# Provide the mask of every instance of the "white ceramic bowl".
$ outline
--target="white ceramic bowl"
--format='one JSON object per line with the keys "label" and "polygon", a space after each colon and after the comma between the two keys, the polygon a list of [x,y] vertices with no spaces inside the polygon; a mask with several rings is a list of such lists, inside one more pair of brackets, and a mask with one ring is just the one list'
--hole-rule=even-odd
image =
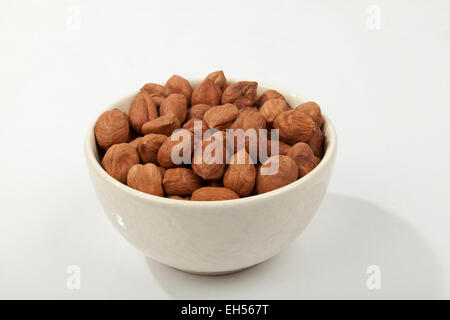
{"label": "white ceramic bowl", "polygon": [[[184,271],[200,274],[221,274],[241,270],[264,261],[274,256],[301,234],[317,210],[326,191],[335,158],[337,147],[335,129],[326,115],[323,131],[325,138],[325,154],[319,165],[310,173],[293,183],[268,193],[234,200],[203,202],[174,200],[147,194],[133,189],[117,181],[107,174],[101,166],[96,147],[93,125],[89,128],[85,145],[85,154],[90,176],[98,197],[108,217],[119,232],[135,247],[151,258],[162,263]],[[258,84],[258,95],[268,89],[274,89],[282,93],[291,106],[295,106],[307,100],[290,92],[268,85]],[[131,102],[137,93],[133,93],[111,105],[108,109],[117,108],[127,113]],[[193,87],[199,84],[201,80],[191,80]],[[239,79],[228,79],[233,82]]]}

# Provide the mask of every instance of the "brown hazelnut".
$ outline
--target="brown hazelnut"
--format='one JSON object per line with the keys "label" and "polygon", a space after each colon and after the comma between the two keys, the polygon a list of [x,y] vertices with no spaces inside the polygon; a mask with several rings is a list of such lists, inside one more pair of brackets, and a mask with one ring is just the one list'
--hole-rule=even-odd
{"label": "brown hazelnut", "polygon": [[211,80],[217,85],[218,85],[221,90],[222,90],[226,87],[227,83],[226,77],[225,76],[222,70],[214,72],[213,72],[209,74],[206,78]]}
{"label": "brown hazelnut", "polygon": [[278,115],[272,125],[275,129],[279,129],[279,136],[281,140],[289,144],[294,144],[298,142],[305,142],[309,141],[312,137],[314,133],[315,128],[313,119],[307,115],[301,112],[294,110],[290,110],[282,112],[279,116]]}
{"label": "brown hazelnut", "polygon": [[314,133],[312,137],[307,143],[311,148],[313,151],[315,156],[322,158],[323,154],[323,139],[324,141],[323,135],[321,130],[317,124],[315,124],[315,129]]}
{"label": "brown hazelnut", "polygon": [[190,103],[193,90],[188,80],[178,75],[173,75],[166,83],[165,87],[167,88],[170,94],[177,93],[185,95],[186,101]]}
{"label": "brown hazelnut", "polygon": [[136,132],[141,133],[141,129],[143,124],[158,117],[158,112],[157,107],[150,95],[144,92],[139,92],[132,102],[130,106],[129,113],[129,119],[132,126]]}
{"label": "brown hazelnut", "polygon": [[241,81],[241,82],[232,83],[227,86],[224,91],[221,100],[222,104],[230,103],[234,104],[238,108],[250,107],[255,106],[258,100],[257,91],[258,82]]}
{"label": "brown hazelnut", "polygon": [[194,118],[202,120],[203,116],[212,106],[204,104],[197,104],[188,109],[187,116],[187,120]]}
{"label": "brown hazelnut", "polygon": [[140,90],[141,92],[145,92],[149,94],[150,95],[157,106],[160,106],[166,97],[170,94],[169,90],[165,87],[155,83],[146,83]]}
{"label": "brown hazelnut", "polygon": [[203,120],[209,128],[214,128],[220,130],[224,130],[230,127],[237,117],[238,113],[238,108],[232,104],[225,104],[210,108],[203,116]]}
{"label": "brown hazelnut", "polygon": [[299,177],[303,177],[305,175],[315,168],[320,161],[320,159],[316,157],[311,149],[307,143],[299,142],[291,147],[288,152],[287,156],[294,160],[298,168]]}
{"label": "brown hazelnut", "polygon": [[268,158],[259,168],[257,173],[256,188],[258,194],[259,194],[271,191],[282,187],[296,180],[298,176],[298,169],[296,163],[288,156],[279,155]]}
{"label": "brown hazelnut", "polygon": [[[249,154],[250,152],[252,157],[257,157],[257,155],[252,152],[258,152],[260,129],[266,129],[266,122],[263,116],[257,111],[248,110],[240,113],[237,118],[231,126],[230,129],[235,130],[234,147],[234,151],[239,150],[243,145]],[[238,129],[242,129],[244,136],[241,137],[239,134]],[[254,134],[246,131],[250,129],[254,130]],[[252,149],[251,146],[255,146]]]}
{"label": "brown hazelnut", "polygon": [[193,118],[185,122],[185,123],[182,128],[194,133],[194,127],[196,122],[200,122],[200,126],[202,135],[204,134],[204,132],[208,130],[208,128],[205,122],[201,120]]}
{"label": "brown hazelnut", "polygon": [[165,190],[167,194],[172,195],[178,195],[182,196],[191,195],[194,191],[202,186],[202,182],[201,178],[194,174],[192,170],[187,168],[172,168],[166,170],[163,181],[163,185]]}
{"label": "brown hazelnut", "polygon": [[127,179],[127,185],[132,188],[152,195],[159,196],[163,196],[164,192],[162,186],[162,177],[160,171],[157,166],[151,163],[143,165],[139,164],[134,165],[128,172]]}
{"label": "brown hazelnut", "polygon": [[129,127],[128,116],[116,108],[105,112],[101,114],[96,123],[94,129],[96,140],[98,144],[101,148],[105,150],[114,144],[122,143],[127,142],[129,135],[130,131]]}
{"label": "brown hazelnut", "polygon": [[268,139],[267,142],[267,155],[262,157],[259,153],[259,162],[264,163],[269,157],[279,155],[287,155],[288,150],[292,147],[291,146],[281,141],[278,141],[278,153],[273,153],[272,150],[273,144],[277,141],[275,140]]}
{"label": "brown hazelnut", "polygon": [[310,116],[319,127],[320,128],[322,128],[324,123],[323,116],[322,118],[321,110],[318,104],[314,102],[307,102],[302,104],[301,104],[296,107],[295,110],[302,112]]}
{"label": "brown hazelnut", "polygon": [[[183,164],[181,163],[174,163],[174,159],[172,157],[172,152],[178,151],[179,160],[186,158],[188,163],[190,161],[193,150],[194,139],[192,133],[184,129],[181,129],[174,133],[164,141],[158,151],[157,156],[158,163],[165,168],[169,168]],[[183,153],[188,150],[188,154]]]}
{"label": "brown hazelnut", "polygon": [[181,94],[175,93],[168,96],[162,103],[159,110],[161,117],[170,113],[176,116],[180,124],[184,122],[187,112],[187,102],[185,96]]}
{"label": "brown hazelnut", "polygon": [[102,165],[106,172],[114,178],[122,183],[126,183],[127,174],[131,167],[139,163],[139,156],[135,148],[131,146],[127,143],[120,143],[112,146],[107,150],[102,160]]}
{"label": "brown hazelnut", "polygon": [[219,179],[223,176],[226,166],[227,153],[225,132],[219,130],[206,140],[204,140],[195,146],[194,155],[192,163],[192,168],[195,174],[196,174],[205,180],[215,180]]}
{"label": "brown hazelnut", "polygon": [[167,138],[167,136],[159,134],[148,134],[142,137],[141,141],[138,146],[138,152],[142,163],[157,163],[157,155],[158,151],[162,144]]}
{"label": "brown hazelnut", "polygon": [[201,84],[194,89],[192,94],[191,101],[191,105],[202,104],[206,104],[212,106],[217,106],[220,102],[220,98],[222,94],[220,87],[216,84],[215,84],[213,80],[209,79],[205,79]]}
{"label": "brown hazelnut", "polygon": [[230,163],[224,175],[223,180],[223,185],[239,194],[241,196],[247,196],[251,193],[253,189],[255,184],[256,174],[256,170],[252,160],[247,152],[243,149],[232,156]]}
{"label": "brown hazelnut", "polygon": [[221,187],[203,187],[196,190],[192,193],[191,200],[194,201],[217,201],[237,199],[240,196],[233,191],[227,188]]}
{"label": "brown hazelnut", "polygon": [[180,128],[180,123],[177,116],[171,113],[159,117],[153,120],[146,122],[142,127],[142,133],[145,135],[151,133],[158,134],[162,134],[168,136],[170,136],[174,130]]}
{"label": "brown hazelnut", "polygon": [[274,90],[266,90],[260,97],[258,101],[258,107],[260,107],[267,101],[271,99],[283,99],[284,101],[284,98],[278,91]]}
{"label": "brown hazelnut", "polygon": [[284,99],[276,98],[277,99],[272,99],[268,100],[260,107],[259,112],[265,119],[268,124],[272,125],[272,124],[276,117],[284,111],[285,111],[289,110],[289,106],[287,104]]}

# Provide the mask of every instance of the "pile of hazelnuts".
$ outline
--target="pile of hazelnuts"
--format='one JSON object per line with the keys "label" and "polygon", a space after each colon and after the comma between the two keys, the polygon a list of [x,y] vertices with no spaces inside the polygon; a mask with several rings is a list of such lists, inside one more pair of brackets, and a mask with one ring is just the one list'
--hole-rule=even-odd
{"label": "pile of hazelnuts", "polygon": [[[152,195],[181,200],[202,201],[230,200],[269,192],[289,184],[306,175],[318,165],[324,155],[324,137],[322,133],[324,122],[320,108],[316,102],[306,102],[292,108],[281,94],[274,90],[268,90],[257,96],[258,83],[253,81],[228,82],[222,70],[210,74],[194,89],[189,81],[178,75],[171,76],[164,85],[149,82],[143,86],[130,104],[128,115],[116,108],[99,115],[94,131],[102,166],[109,175],[132,188]],[[232,134],[238,132],[242,135]]]}

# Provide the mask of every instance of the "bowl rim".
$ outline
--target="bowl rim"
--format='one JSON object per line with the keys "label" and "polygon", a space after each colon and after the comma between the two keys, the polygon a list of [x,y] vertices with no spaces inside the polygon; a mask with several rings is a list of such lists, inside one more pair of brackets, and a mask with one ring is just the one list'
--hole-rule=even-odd
{"label": "bowl rim", "polygon": [[[327,131],[326,140],[326,149],[323,157],[318,165],[310,172],[306,175],[287,185],[277,189],[264,193],[236,199],[227,200],[205,201],[184,200],[172,199],[149,194],[139,191],[119,182],[107,173],[100,164],[94,153],[95,142],[94,128],[97,118],[90,124],[85,138],[84,149],[86,160],[91,167],[98,176],[114,187],[126,193],[130,196],[138,198],[145,201],[156,202],[162,205],[166,205],[180,207],[195,207],[202,208],[232,205],[238,205],[266,199],[275,198],[280,194],[307,183],[317,177],[334,158],[337,148],[337,140],[335,128],[329,118],[322,112],[324,120],[324,125],[322,131]],[[284,96],[288,96],[306,101],[310,101],[302,96],[269,84],[258,82],[258,87],[263,87],[267,90],[272,89],[278,91]],[[103,110],[102,112],[113,109],[115,105],[121,101],[135,96],[138,92],[135,92],[118,99]],[[192,78],[194,79],[187,79],[191,84],[200,82],[204,79]],[[246,81],[240,79],[230,78],[226,79],[231,82]]]}

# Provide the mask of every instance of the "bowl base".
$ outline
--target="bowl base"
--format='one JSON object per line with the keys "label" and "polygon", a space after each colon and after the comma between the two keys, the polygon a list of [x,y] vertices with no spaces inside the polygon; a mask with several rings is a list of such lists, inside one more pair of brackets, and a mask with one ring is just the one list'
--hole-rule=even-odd
{"label": "bowl base", "polygon": [[208,276],[215,276],[226,275],[239,272],[250,268],[254,266],[248,266],[250,267],[246,267],[238,269],[228,271],[212,272],[200,272],[189,270],[185,270],[177,268],[175,268],[173,269],[187,273],[195,275]]}

